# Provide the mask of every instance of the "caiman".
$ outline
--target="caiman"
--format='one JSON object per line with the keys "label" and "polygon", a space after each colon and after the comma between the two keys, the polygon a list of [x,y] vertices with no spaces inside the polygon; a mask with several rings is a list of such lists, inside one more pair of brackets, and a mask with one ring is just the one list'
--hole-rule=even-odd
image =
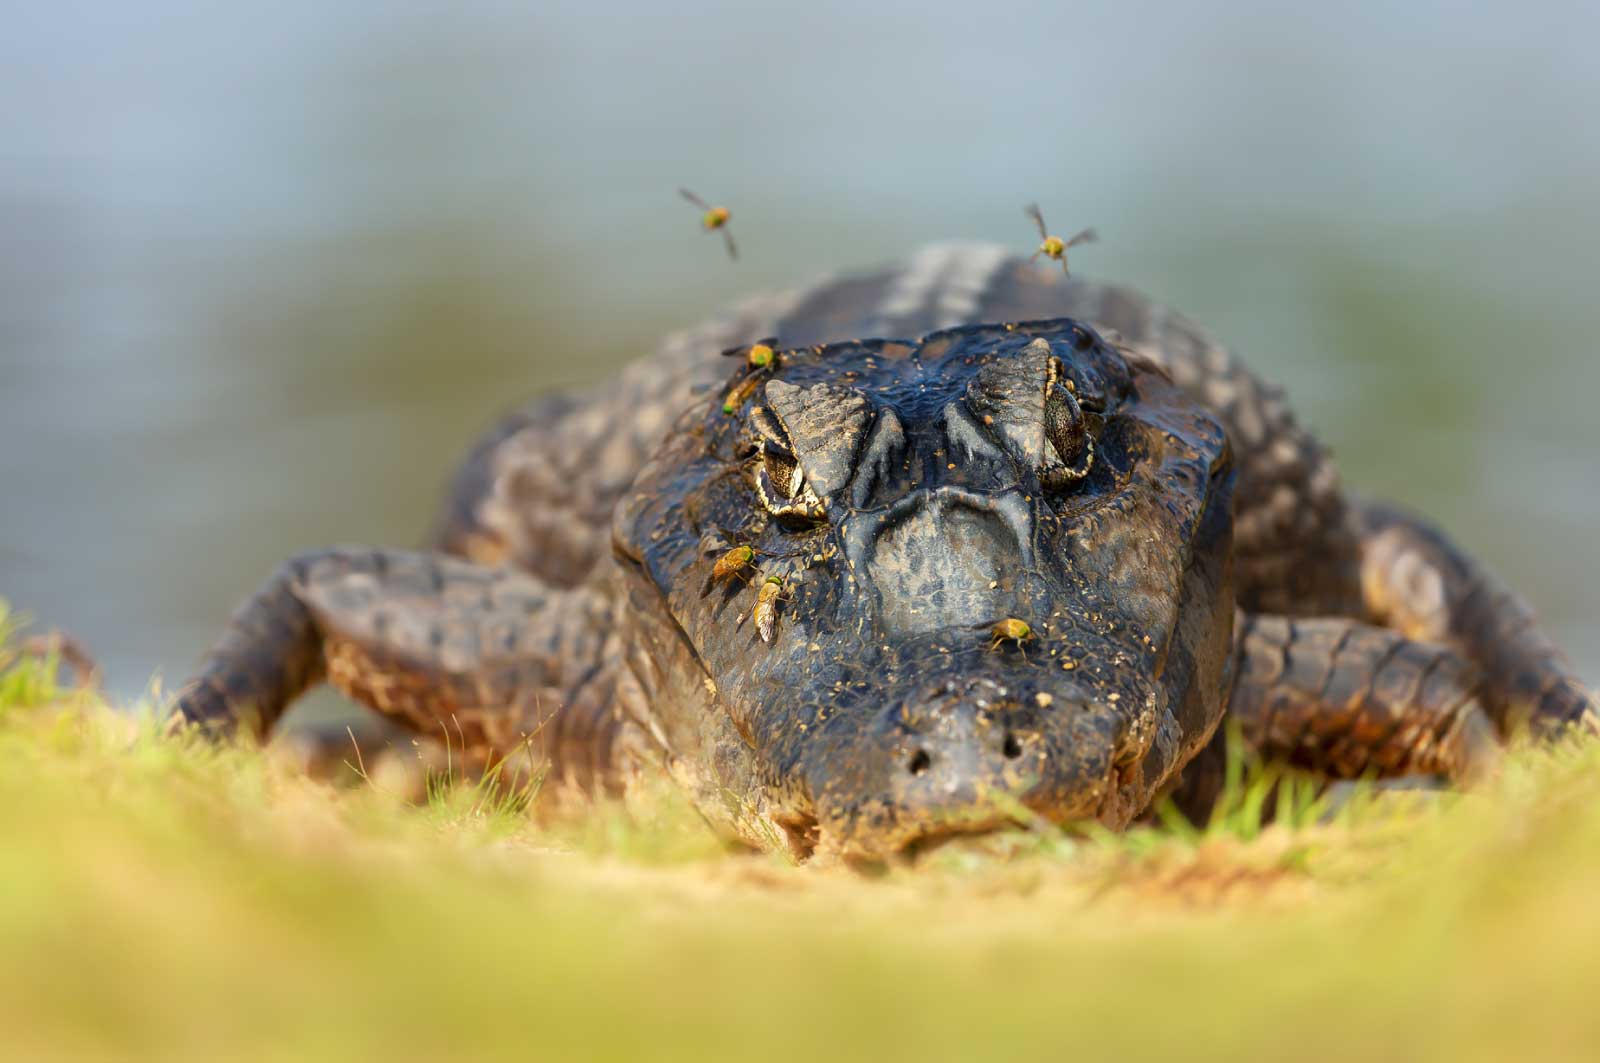
{"label": "caiman", "polygon": [[1595,732],[1596,706],[1526,605],[1440,532],[1407,512],[1345,492],[1331,459],[1270,387],[1191,321],[1127,289],[1066,277],[985,246],[939,245],[900,265],[747,302],[725,317],[677,335],[593,395],[539,399],[509,416],[470,450],[427,550],[335,547],[291,558],[238,611],[176,706],[182,717],[213,735],[269,731],[293,699],[320,681],[418,732],[450,735],[479,766],[527,750],[558,780],[583,788],[612,787],[642,771],[668,771],[716,828],[757,846],[871,861],[1025,820],[1126,826],[1166,797],[1199,816],[1219,792],[1225,733],[1266,757],[1335,779],[1421,775],[1463,780],[1487,770],[1509,736]]}

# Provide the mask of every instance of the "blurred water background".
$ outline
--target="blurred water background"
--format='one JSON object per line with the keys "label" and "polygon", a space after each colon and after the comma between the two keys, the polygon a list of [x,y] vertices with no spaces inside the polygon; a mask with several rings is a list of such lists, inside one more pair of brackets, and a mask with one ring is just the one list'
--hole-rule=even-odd
{"label": "blurred water background", "polygon": [[[1073,257],[1077,271],[1142,287],[1203,321],[1279,382],[1339,455],[1347,481],[1432,514],[1533,600],[1593,682],[1600,679],[1597,369],[1600,138],[1596,8],[1542,1],[1495,7],[1359,0],[1341,5],[984,3],[576,4],[234,2],[225,4],[135,3],[4,4],[0,43],[0,596],[91,645],[118,693],[138,693],[155,672],[181,680],[234,605],[289,553],[338,541],[414,545],[430,522],[443,480],[473,435],[517,399],[549,387],[601,380],[660,337],[750,292],[898,257],[926,239],[989,238],[1031,247],[1020,205],[1038,198],[1058,231],[1095,224],[1104,242]],[[733,266],[675,194],[680,183],[733,207],[744,258]]]}

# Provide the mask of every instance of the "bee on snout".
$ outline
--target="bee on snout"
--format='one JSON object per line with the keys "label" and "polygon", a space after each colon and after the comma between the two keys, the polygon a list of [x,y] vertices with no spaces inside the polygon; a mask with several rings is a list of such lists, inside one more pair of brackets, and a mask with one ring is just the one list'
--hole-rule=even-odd
{"label": "bee on snout", "polygon": [[738,254],[736,244],[728,228],[732,213],[726,207],[710,205],[686,188],[679,188],[680,195],[702,211],[701,223],[705,232],[721,231],[730,259],[737,260]]}
{"label": "bee on snout", "polygon": [[1077,245],[1095,242],[1098,234],[1092,228],[1082,230],[1066,240],[1049,233],[1038,204],[1031,204],[1025,208],[1025,214],[1034,221],[1042,241],[1029,261],[1035,260],[1042,254],[1051,259],[1061,263],[1065,275],[1070,276],[1066,254],[1067,250]]}

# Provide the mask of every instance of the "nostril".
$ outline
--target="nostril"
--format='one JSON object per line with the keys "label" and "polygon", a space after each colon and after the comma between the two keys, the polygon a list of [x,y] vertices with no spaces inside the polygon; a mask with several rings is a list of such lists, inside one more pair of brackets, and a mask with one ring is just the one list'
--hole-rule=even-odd
{"label": "nostril", "polygon": [[908,764],[908,771],[915,776],[919,776],[928,771],[931,766],[931,758],[926,750],[918,749],[911,758]]}
{"label": "nostril", "polygon": [[1008,731],[1005,735],[1002,747],[1003,756],[1007,759],[1016,759],[1021,756],[1022,751],[1020,742],[1014,734]]}

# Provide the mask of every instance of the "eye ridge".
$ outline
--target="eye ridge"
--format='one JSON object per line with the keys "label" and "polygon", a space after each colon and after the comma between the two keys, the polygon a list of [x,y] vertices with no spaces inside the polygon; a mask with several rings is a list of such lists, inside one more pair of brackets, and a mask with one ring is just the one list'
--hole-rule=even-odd
{"label": "eye ridge", "polygon": [[824,520],[828,497],[849,485],[857,454],[873,422],[873,404],[859,389],[827,381],[801,386],[778,378],[767,381],[761,404],[750,409],[749,424],[757,457],[752,469],[752,479],[762,506],[771,514],[803,523]]}

